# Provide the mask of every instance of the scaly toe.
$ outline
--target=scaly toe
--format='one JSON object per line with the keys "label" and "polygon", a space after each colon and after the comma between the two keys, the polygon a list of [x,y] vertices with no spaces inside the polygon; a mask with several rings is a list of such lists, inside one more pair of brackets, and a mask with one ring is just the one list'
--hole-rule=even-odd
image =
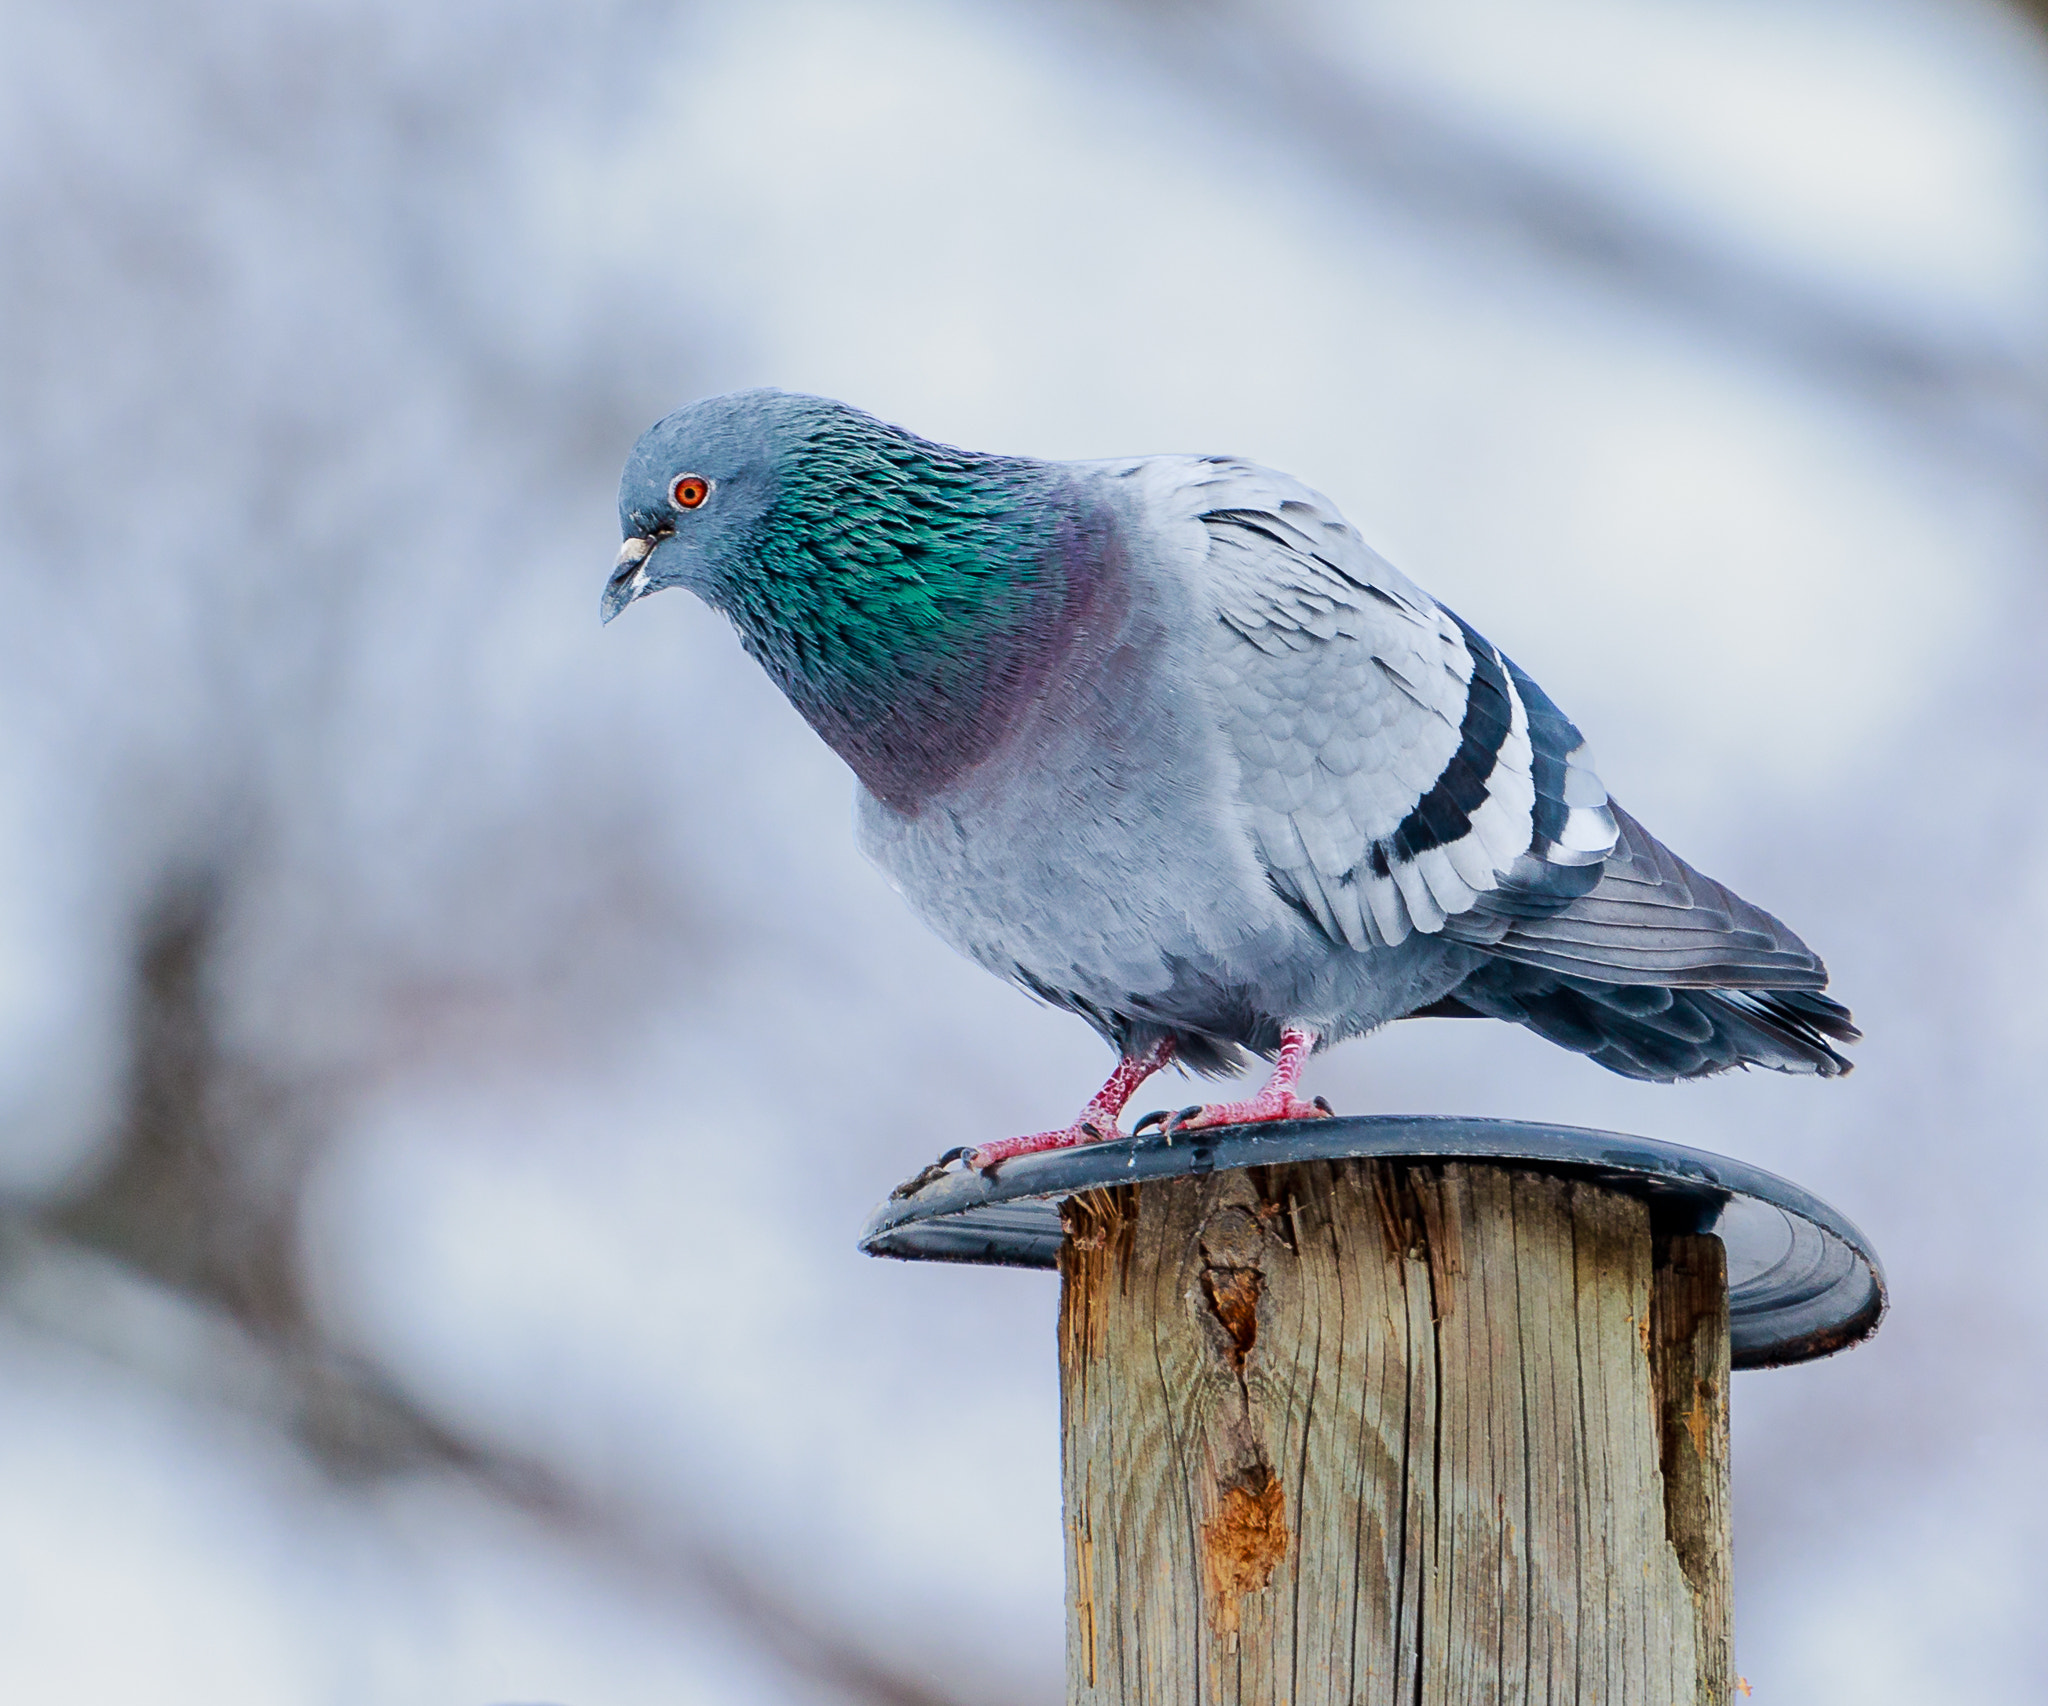
{"label": "scaly toe", "polygon": [[953,1164],[967,1156],[968,1151],[957,1146],[944,1152],[933,1162],[895,1187],[890,1194],[891,1201],[900,1200],[914,1195],[949,1172]]}
{"label": "scaly toe", "polygon": [[1000,1164],[1020,1156],[1111,1140],[1126,1135],[1112,1122],[1106,1127],[1092,1119],[1080,1121],[1067,1129],[1002,1140],[962,1152],[964,1164],[991,1178]]}
{"label": "scaly toe", "polygon": [[1309,1102],[1289,1092],[1274,1096],[1263,1095],[1248,1101],[1206,1105],[1184,1110],[1171,1121],[1171,1132],[1207,1130],[1225,1126],[1335,1117],[1330,1106],[1321,1096]]}

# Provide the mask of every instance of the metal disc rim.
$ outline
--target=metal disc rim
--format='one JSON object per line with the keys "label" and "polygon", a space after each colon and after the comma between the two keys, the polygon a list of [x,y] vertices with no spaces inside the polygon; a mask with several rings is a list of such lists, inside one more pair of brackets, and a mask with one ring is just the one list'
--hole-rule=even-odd
{"label": "metal disc rim", "polygon": [[[1369,1115],[1235,1127],[1185,1134],[1173,1144],[1151,1134],[1015,1158],[989,1179],[966,1170],[947,1174],[910,1196],[882,1203],[861,1234],[860,1249],[879,1257],[1047,1269],[1055,1265],[1060,1235],[1056,1202],[1078,1190],[1258,1166],[1317,1160],[1493,1161],[1586,1175],[1698,1219],[1698,1229],[1722,1231],[1731,1241],[1731,1360],[1736,1368],[1779,1366],[1818,1358],[1860,1342],[1876,1330],[1888,1305],[1883,1267],[1868,1237],[1846,1216],[1793,1182],[1736,1158],[1632,1135],[1549,1123],[1441,1115]],[[1768,1226],[1770,1210],[1781,1216],[1790,1243],[1781,1258],[1737,1282],[1733,1237],[1754,1238],[1742,1222]]]}

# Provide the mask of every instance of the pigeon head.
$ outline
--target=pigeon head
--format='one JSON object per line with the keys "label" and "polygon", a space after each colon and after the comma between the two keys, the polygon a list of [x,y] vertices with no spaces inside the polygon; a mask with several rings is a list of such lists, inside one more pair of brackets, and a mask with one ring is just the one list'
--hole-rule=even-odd
{"label": "pigeon head", "polygon": [[684,585],[725,614],[788,698],[878,797],[906,809],[992,749],[1070,636],[1099,585],[1108,520],[1060,465],[963,451],[925,440],[830,399],[764,389],[705,399],[663,419],[639,440],[620,487],[623,546],[601,603],[607,621],[643,595]]}
{"label": "pigeon head", "polygon": [[601,602],[601,618],[607,623],[638,598],[669,587],[683,586],[720,605],[732,575],[743,570],[750,542],[770,508],[778,486],[777,471],[801,405],[817,401],[763,389],[704,399],[668,416],[647,431],[635,445],[622,479],[619,503],[624,542]]}

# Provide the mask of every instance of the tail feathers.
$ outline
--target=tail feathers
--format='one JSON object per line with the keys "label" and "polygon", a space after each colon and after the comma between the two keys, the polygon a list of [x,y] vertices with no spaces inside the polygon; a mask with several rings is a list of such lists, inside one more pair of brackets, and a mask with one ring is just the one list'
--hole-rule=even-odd
{"label": "tail feathers", "polygon": [[1517,1022],[1623,1076],[1664,1082],[1702,1077],[1745,1065],[1833,1079],[1850,1071],[1853,1063],[1832,1045],[1856,1042],[1861,1037],[1845,1006],[1815,991],[1674,988],[1652,985],[1602,984],[1496,960],[1464,980],[1451,999],[1468,1011]]}
{"label": "tail feathers", "polygon": [[1853,1044],[1862,1037],[1845,1006],[1816,991],[1715,991],[1692,993],[1697,1004],[1714,1007],[1741,1055],[1737,1064],[1765,1066],[1775,1070],[1832,1078],[1846,1075],[1854,1066],[1833,1044]]}

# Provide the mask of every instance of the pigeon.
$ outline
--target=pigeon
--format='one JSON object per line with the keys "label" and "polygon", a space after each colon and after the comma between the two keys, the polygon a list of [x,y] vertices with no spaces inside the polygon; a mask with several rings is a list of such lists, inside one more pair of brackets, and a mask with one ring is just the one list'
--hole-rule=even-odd
{"label": "pigeon", "polygon": [[1835,1078],[1859,1035],[1815,954],[1783,924],[1673,855],[1610,797],[1578,729],[1516,663],[1370,548],[1328,499],[1287,475],[1229,455],[1062,462],[952,449],[830,399],[769,389],[699,400],[650,427],[631,452],[620,490],[623,545],[601,600],[604,621],[661,588],[685,586],[729,618],[742,644],[857,777],[860,845],[930,928],[987,969],[1088,1022],[1118,1051],[1114,1073],[1069,1126],[952,1152],[985,1171],[1018,1154],[1114,1138],[1134,1091],[1169,1061],[1211,1076],[1271,1059],[1271,1078],[1255,1096],[1147,1117],[1177,1130],[1328,1115],[1299,1085],[1310,1053],[1408,1016],[1483,1016],[1513,1022],[1635,1080],[1683,1081],[1741,1066]]}

